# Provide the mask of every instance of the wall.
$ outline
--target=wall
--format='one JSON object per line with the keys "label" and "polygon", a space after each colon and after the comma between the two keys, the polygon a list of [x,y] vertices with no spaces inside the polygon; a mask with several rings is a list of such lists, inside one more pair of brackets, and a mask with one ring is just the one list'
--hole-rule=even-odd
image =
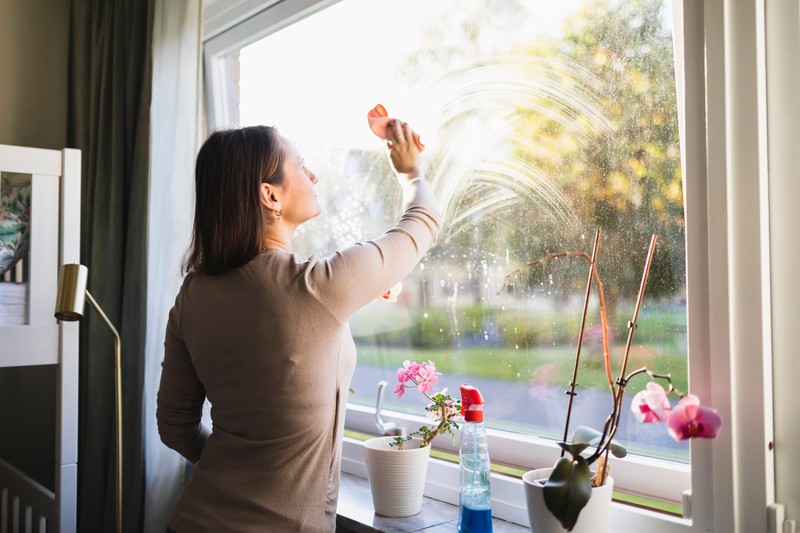
{"label": "wall", "polygon": [[0,0],[0,144],[9,144],[57,149],[63,148],[66,141],[68,33],[70,2],[62,0]]}
{"label": "wall", "polygon": [[[0,143],[56,149],[64,148],[66,140],[69,2],[64,0],[0,0]],[[0,369],[0,456],[52,489],[53,483],[55,427],[55,394],[56,368],[51,366]]]}

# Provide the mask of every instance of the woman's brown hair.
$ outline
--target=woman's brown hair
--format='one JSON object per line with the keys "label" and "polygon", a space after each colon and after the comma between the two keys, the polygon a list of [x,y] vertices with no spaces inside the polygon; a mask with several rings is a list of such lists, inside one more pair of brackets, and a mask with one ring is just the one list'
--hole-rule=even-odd
{"label": "woman's brown hair", "polygon": [[211,134],[200,149],[196,163],[196,196],[192,241],[182,264],[183,273],[219,274],[246,264],[259,254],[266,237],[266,217],[260,194],[260,183],[279,185],[283,182],[284,147],[276,128],[264,126],[254,126],[236,129],[220,130]]}

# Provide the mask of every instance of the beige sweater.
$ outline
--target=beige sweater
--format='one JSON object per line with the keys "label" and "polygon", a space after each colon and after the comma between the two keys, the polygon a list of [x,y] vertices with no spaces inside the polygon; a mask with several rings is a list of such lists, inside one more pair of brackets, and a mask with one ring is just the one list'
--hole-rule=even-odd
{"label": "beige sweater", "polygon": [[[187,275],[169,317],[157,411],[158,427],[162,441],[195,464],[191,480],[176,505],[168,525],[178,533],[219,532],[335,532],[341,444],[347,394],[356,359],[355,346],[347,324],[348,317],[406,276],[434,242],[441,225],[429,183],[421,178],[404,184],[404,214],[396,225],[379,238],[350,246],[324,259],[312,256],[306,261],[285,251],[268,251],[242,267],[217,276]],[[201,410],[206,397],[212,406],[213,431],[201,425]]]}

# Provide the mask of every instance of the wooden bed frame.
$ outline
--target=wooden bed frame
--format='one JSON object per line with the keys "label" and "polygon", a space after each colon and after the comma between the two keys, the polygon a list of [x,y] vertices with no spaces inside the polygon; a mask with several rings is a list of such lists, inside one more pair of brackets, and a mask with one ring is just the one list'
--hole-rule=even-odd
{"label": "wooden bed frame", "polygon": [[[30,229],[30,246],[26,270],[27,318],[24,325],[0,325],[0,367],[14,367],[40,365],[53,365],[57,366],[55,420],[55,464],[54,491],[46,488],[0,456],[0,533],[35,532],[75,532],[77,512],[78,374],[78,323],[59,323],[53,318],[59,266],[65,263],[79,263],[80,225],[80,151],[72,149],[52,150],[0,145],[0,171],[30,174],[32,181]],[[0,438],[25,440],[25,435],[5,435]]]}

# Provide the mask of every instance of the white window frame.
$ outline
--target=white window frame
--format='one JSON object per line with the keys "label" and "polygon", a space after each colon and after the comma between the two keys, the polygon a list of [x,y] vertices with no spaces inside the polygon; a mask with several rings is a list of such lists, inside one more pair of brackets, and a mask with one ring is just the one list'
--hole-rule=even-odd
{"label": "white window frame", "polygon": [[[765,0],[674,0],[674,38],[686,223],[689,367],[692,392],[716,407],[726,422],[717,440],[692,443],[690,468],[670,462],[631,457],[615,462],[613,469],[617,486],[672,500],[681,490],[691,487],[691,519],[681,519],[617,503],[612,509],[612,531],[663,533],[714,531],[749,532],[767,531],[767,507],[774,502],[774,457],[768,445],[772,440],[771,302],[766,118]],[[204,50],[209,129],[234,124],[224,56],[325,8],[340,0],[235,0],[206,2]],[[551,465],[559,452],[551,441],[489,430],[492,460],[525,468]],[[492,482],[494,515],[527,525],[521,480],[496,474]],[[426,495],[457,504],[456,466],[432,458]],[[346,438],[342,470],[365,476],[361,445]],[[374,432],[374,410],[350,405],[346,426],[365,432]],[[383,419],[413,428],[424,419],[395,412],[383,412]],[[448,440],[441,448],[453,450]]]}

